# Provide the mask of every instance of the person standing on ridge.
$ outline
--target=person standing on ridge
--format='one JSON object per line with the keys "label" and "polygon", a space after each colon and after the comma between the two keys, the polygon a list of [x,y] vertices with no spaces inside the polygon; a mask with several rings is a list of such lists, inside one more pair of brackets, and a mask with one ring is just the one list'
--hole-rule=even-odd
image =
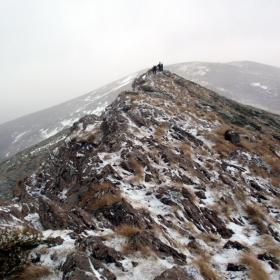
{"label": "person standing on ridge", "polygon": [[156,75],[157,66],[154,65],[152,69],[154,75],[155,73]]}
{"label": "person standing on ridge", "polygon": [[158,65],[157,65],[160,72],[163,71],[163,65],[160,61]]}

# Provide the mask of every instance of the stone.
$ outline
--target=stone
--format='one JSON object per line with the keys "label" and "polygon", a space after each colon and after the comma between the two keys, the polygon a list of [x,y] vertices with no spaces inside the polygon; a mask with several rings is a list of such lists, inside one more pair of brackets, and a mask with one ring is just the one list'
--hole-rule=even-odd
{"label": "stone", "polygon": [[178,266],[174,266],[170,269],[168,269],[163,272],[158,276],[153,279],[154,280],[194,280],[196,279],[186,273],[183,268],[182,268]]}
{"label": "stone", "polygon": [[95,237],[91,236],[82,239],[76,240],[75,245],[79,248],[83,250],[88,250],[90,253],[92,257],[106,263],[115,263],[117,267],[122,267],[122,265],[119,261],[124,259],[124,258],[120,252],[118,252],[114,249],[107,246],[102,242],[102,238],[100,237],[95,236]]}
{"label": "stone", "polygon": [[228,271],[245,271],[246,269],[246,267],[242,265],[237,265],[232,263],[228,263],[227,270]]}
{"label": "stone", "polygon": [[138,248],[142,246],[147,246],[152,250],[159,255],[164,256],[171,256],[177,261],[181,264],[185,263],[186,261],[186,256],[183,254],[178,252],[178,251],[162,242],[159,238],[157,238],[153,232],[148,230],[143,230],[143,231],[136,233],[128,242],[137,248]]}
{"label": "stone", "polygon": [[115,280],[118,278],[106,268],[104,266],[100,261],[93,258],[89,256],[82,252],[73,252],[75,253],[70,253],[61,268],[62,274],[63,272],[62,279],[65,280],[77,279],[90,280],[96,280],[100,279],[100,275],[108,280]]}
{"label": "stone", "polygon": [[242,250],[247,249],[247,247],[241,244],[237,241],[233,241],[229,240],[230,241],[227,241],[223,248],[226,249],[231,249],[233,248],[238,250]]}
{"label": "stone", "polygon": [[225,134],[224,135],[225,140],[226,140],[230,142],[236,146],[241,146],[241,142],[239,134],[233,130],[226,130]]}

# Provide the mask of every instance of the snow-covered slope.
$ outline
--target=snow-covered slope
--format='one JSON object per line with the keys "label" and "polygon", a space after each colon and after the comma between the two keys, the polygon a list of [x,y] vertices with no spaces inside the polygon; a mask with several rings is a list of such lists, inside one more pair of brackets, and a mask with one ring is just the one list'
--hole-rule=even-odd
{"label": "snow-covered slope", "polygon": [[[280,126],[279,116],[272,117],[263,111],[236,103],[167,71],[155,75],[150,72],[145,73],[134,81],[132,90],[122,92],[112,104],[107,107],[101,118],[91,115],[82,118],[72,126],[68,135],[51,153],[49,159],[44,162],[28,177],[19,181],[14,191],[14,202],[1,202],[0,221],[2,237],[0,244],[2,252],[6,252],[5,257],[0,253],[1,277],[13,272],[15,279],[37,275],[41,279],[174,279],[275,279],[279,280],[280,208],[280,173],[279,166],[280,148],[279,141],[272,136],[276,126]],[[13,244],[19,248],[15,252]]]}

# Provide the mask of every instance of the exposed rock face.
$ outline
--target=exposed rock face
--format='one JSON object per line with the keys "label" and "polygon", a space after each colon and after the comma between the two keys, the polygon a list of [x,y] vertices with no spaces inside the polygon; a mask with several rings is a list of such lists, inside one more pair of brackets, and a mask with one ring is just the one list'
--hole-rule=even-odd
{"label": "exposed rock face", "polygon": [[227,130],[224,135],[226,141],[227,140],[229,141],[236,146],[240,146],[241,144],[241,142],[240,137],[238,133],[232,130]]}
{"label": "exposed rock face", "polygon": [[117,279],[116,276],[103,266],[101,262],[83,253],[79,252],[80,253],[73,253],[68,256],[65,262],[62,267],[63,276],[62,277],[63,280],[77,279],[94,280],[100,279],[101,275],[104,279],[113,280]]}
{"label": "exposed rock face", "polygon": [[[19,181],[14,193],[16,200],[0,204],[0,225],[4,228],[8,226],[30,227],[44,232],[44,239],[39,247],[31,250],[27,260],[49,269],[55,279],[202,279],[208,273],[227,279],[239,277],[246,279],[246,272],[237,261],[242,253],[256,259],[258,254],[263,254],[257,243],[271,251],[273,247],[280,246],[279,189],[280,173],[279,169],[280,147],[278,142],[267,134],[265,126],[262,133],[250,127],[238,127],[225,121],[216,110],[232,110],[214,93],[167,71],[154,75],[148,71],[134,82],[134,91],[122,92],[101,117],[87,116],[74,123],[64,141],[50,152],[49,159],[43,163],[29,176]],[[271,259],[261,256],[261,261],[277,266],[277,259]],[[273,280],[276,276],[274,270],[268,271]],[[227,259],[228,268],[222,259]]]}
{"label": "exposed rock face", "polygon": [[188,275],[182,268],[178,266],[174,266],[174,267],[165,271],[161,274],[155,278],[153,279],[156,280],[194,280],[194,278]]}

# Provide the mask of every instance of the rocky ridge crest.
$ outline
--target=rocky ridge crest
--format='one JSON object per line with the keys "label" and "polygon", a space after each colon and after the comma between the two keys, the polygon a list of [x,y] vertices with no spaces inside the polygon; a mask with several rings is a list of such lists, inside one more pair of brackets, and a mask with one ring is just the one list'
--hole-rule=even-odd
{"label": "rocky ridge crest", "polygon": [[38,265],[48,270],[43,279],[254,279],[256,273],[272,279],[277,279],[280,256],[275,248],[279,248],[280,236],[280,175],[279,164],[280,150],[279,137],[261,116],[261,111],[229,101],[213,92],[167,71],[153,74],[149,70],[134,81],[132,90],[122,92],[101,117],[88,115],[75,122],[65,140],[52,151],[48,160],[44,162],[29,176],[19,181],[13,192],[14,202],[1,202],[0,215],[0,228],[30,228],[42,234],[40,245],[27,248],[26,264],[11,275],[6,271],[5,277],[27,273],[28,268]]}

